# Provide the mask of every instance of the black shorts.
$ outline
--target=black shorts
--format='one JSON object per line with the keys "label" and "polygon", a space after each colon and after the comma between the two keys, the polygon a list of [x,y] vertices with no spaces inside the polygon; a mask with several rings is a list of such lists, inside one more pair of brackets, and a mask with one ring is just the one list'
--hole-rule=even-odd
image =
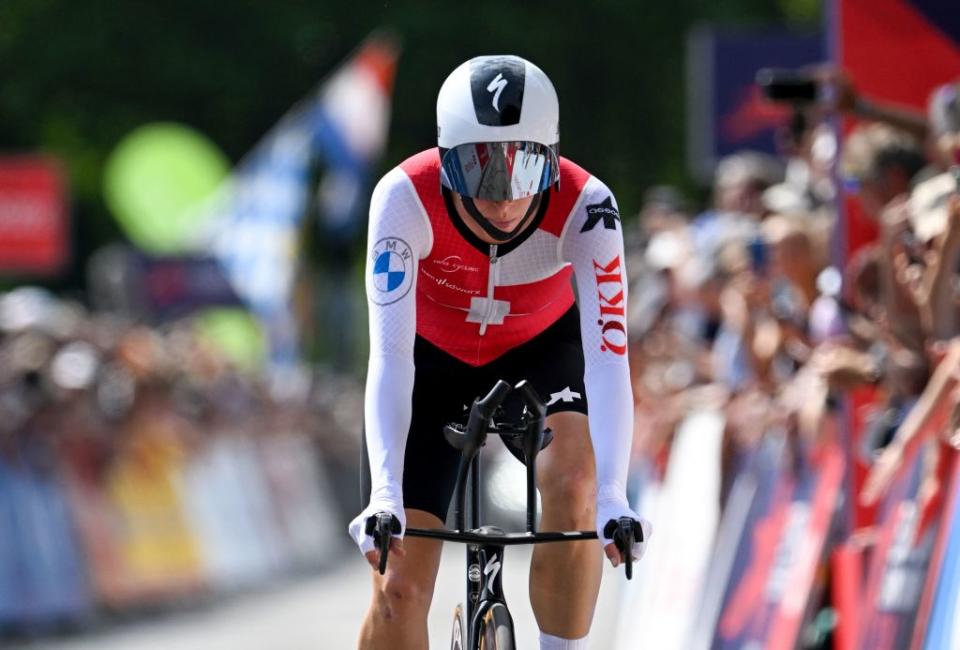
{"label": "black shorts", "polygon": [[[452,422],[465,422],[468,410],[474,399],[487,394],[499,378],[513,385],[524,379],[528,380],[547,405],[548,414],[565,411],[588,413],[584,385],[584,364],[578,310],[574,305],[558,320],[535,338],[483,366],[474,367],[447,354],[420,337],[416,339],[414,353],[416,367],[411,425],[406,447],[404,466],[403,495],[405,507],[428,511],[444,521],[454,492],[460,452],[448,444],[443,433],[443,426]],[[510,394],[504,405],[506,421],[516,421],[523,410],[518,395]]]}

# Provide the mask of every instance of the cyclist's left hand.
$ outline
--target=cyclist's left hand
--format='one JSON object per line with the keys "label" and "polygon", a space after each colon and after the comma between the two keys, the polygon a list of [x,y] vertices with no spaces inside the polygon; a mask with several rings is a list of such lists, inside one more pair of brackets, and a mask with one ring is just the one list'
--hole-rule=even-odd
{"label": "cyclist's left hand", "polygon": [[623,499],[615,501],[599,501],[597,505],[597,530],[598,536],[604,548],[604,552],[614,567],[618,567],[625,559],[619,551],[611,538],[606,536],[604,530],[610,520],[617,521],[622,517],[628,517],[639,522],[643,535],[643,540],[639,542],[635,541],[632,548],[632,556],[634,561],[639,560],[642,556],[652,533],[652,527],[651,523],[634,512]]}

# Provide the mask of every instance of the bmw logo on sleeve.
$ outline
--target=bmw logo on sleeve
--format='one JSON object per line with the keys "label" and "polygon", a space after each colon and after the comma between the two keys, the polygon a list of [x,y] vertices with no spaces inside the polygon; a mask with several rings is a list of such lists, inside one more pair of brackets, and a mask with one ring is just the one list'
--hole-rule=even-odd
{"label": "bmw logo on sleeve", "polygon": [[383,238],[375,244],[371,253],[372,271],[369,278],[368,295],[373,302],[380,305],[387,305],[402,299],[409,291],[413,283],[413,255],[410,247],[404,240],[397,238]]}

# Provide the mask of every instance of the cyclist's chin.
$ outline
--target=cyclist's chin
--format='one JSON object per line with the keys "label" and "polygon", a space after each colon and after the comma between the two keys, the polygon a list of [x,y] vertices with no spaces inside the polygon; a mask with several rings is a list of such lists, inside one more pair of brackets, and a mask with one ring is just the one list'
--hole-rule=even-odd
{"label": "cyclist's chin", "polygon": [[506,218],[500,219],[487,217],[488,222],[493,226],[499,230],[508,233],[512,233],[515,228],[521,223],[523,216],[513,218]]}

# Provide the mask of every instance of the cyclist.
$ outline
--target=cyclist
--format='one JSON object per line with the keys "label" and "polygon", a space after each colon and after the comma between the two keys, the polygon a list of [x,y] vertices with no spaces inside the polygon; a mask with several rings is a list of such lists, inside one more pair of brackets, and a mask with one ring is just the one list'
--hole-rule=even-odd
{"label": "cyclist", "polygon": [[[462,419],[473,398],[486,393],[496,380],[529,380],[548,405],[547,425],[554,431],[554,441],[538,458],[538,484],[542,505],[541,531],[597,528],[605,553],[615,567],[624,559],[603,529],[609,521],[626,516],[639,522],[648,540],[651,526],[629,508],[624,491],[631,443],[633,405],[627,358],[626,309],[627,292],[619,214],[611,190],[580,167],[557,155],[559,110],[555,88],[541,69],[518,56],[481,56],[458,66],[441,86],[437,103],[438,146],[406,160],[380,180],[371,197],[366,287],[370,317],[370,351],[365,402],[365,443],[370,469],[369,505],[350,524],[350,533],[373,566],[378,556],[364,523],[376,512],[390,512],[406,527],[442,527],[454,487],[459,453],[444,441],[443,424]],[[530,598],[541,633],[541,648],[585,648],[600,582],[601,564],[596,542],[537,545],[531,562]],[[397,539],[384,577],[374,571],[374,597],[361,629],[360,648],[427,648],[427,613],[441,557],[441,542],[425,539]],[[634,559],[642,556],[642,542],[632,548]],[[580,307],[575,302],[571,275],[576,283]]]}

